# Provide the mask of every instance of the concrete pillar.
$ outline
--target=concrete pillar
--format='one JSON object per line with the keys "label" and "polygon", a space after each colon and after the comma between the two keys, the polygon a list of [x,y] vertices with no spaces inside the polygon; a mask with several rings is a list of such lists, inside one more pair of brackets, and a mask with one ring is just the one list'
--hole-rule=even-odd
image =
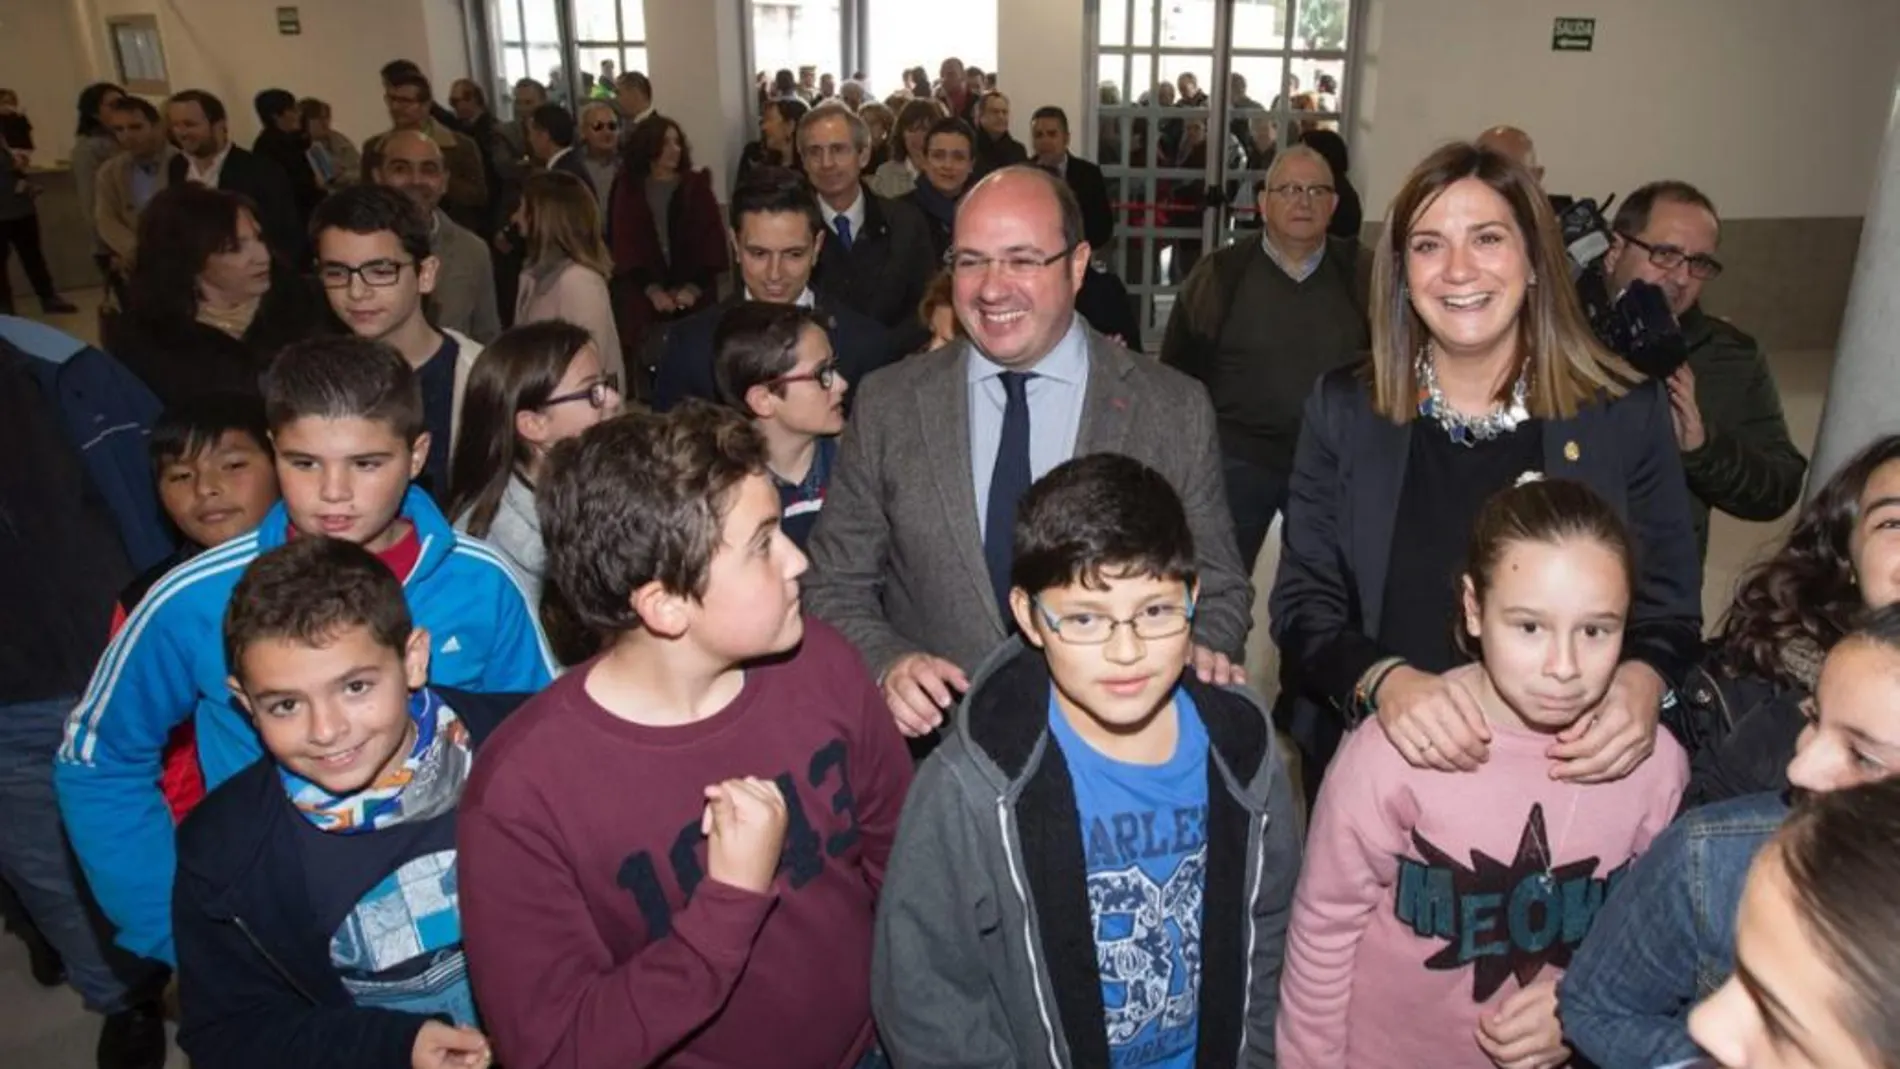
{"label": "concrete pillar", "polygon": [[1897,74],[1888,116],[1888,124],[1859,245],[1857,261],[1809,478],[1810,495],[1841,465],[1875,437],[1900,431],[1900,78]]}
{"label": "concrete pillar", "polygon": [[[1026,146],[1030,143],[1031,115],[1038,106],[1060,105],[1069,117],[1075,153],[1091,159],[1094,155],[1094,123],[1089,120],[1093,80],[1085,74],[1088,34],[1093,31],[1083,0],[996,0],[997,44],[999,86],[1011,99],[1011,133]],[[935,76],[937,60],[919,60]]]}
{"label": "concrete pillar", "polygon": [[644,0],[649,70],[657,110],[679,123],[692,146],[695,166],[710,169],[715,192],[722,200],[728,195],[744,142],[757,135],[745,124],[753,75],[743,67],[742,4],[699,0]]}

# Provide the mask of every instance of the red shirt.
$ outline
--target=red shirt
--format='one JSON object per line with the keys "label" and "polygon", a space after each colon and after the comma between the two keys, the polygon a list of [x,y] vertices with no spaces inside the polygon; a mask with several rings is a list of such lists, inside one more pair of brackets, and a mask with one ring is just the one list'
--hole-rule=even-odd
{"label": "red shirt", "polygon": [[[800,650],[785,660],[748,670],[742,691],[725,709],[697,724],[662,728],[634,724],[610,714],[584,690],[593,662],[574,669],[526,704],[487,742],[459,805],[458,882],[471,977],[499,1063],[522,1069],[631,1069],[664,1061],[669,1067],[850,1067],[873,1042],[869,987],[875,904],[912,770],[907,750],[861,658],[836,631],[810,618]],[[745,774],[775,778],[787,797],[791,820],[772,892],[756,894],[705,879],[704,786]]]}
{"label": "red shirt", "polygon": [[407,531],[394,543],[375,555],[392,571],[400,581],[406,582],[420,560],[421,544],[414,524],[399,520],[407,525]]}

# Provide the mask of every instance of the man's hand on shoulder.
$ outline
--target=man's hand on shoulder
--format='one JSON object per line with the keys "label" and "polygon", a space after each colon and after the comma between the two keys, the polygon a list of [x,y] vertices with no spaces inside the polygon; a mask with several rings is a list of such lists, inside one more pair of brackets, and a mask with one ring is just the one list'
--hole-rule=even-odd
{"label": "man's hand on shoulder", "polygon": [[1190,649],[1187,663],[1192,666],[1198,678],[1204,683],[1217,686],[1244,685],[1248,678],[1244,666],[1234,663],[1227,655],[1195,643]]}
{"label": "man's hand on shoulder", "polygon": [[902,734],[907,737],[920,737],[938,729],[943,723],[948,710],[969,686],[968,678],[953,662],[924,653],[911,653],[898,658],[886,671],[881,682],[882,693]]}

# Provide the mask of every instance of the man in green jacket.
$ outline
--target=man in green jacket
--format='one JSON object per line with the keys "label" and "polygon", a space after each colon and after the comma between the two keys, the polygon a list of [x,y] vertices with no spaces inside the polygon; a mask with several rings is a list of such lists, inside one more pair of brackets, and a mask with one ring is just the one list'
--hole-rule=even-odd
{"label": "man in green jacket", "polygon": [[1723,267],[1715,257],[1720,235],[1720,219],[1710,198],[1686,182],[1658,180],[1635,190],[1624,202],[1614,219],[1612,244],[1602,263],[1612,295],[1639,279],[1664,289],[1688,347],[1688,360],[1667,382],[1675,431],[1692,500],[1698,543],[1706,560],[1710,509],[1719,509],[1746,521],[1773,521],[1797,502],[1808,462],[1791,441],[1775,383],[1758,342],[1731,324],[1703,313],[1697,302],[1704,283],[1718,277]]}

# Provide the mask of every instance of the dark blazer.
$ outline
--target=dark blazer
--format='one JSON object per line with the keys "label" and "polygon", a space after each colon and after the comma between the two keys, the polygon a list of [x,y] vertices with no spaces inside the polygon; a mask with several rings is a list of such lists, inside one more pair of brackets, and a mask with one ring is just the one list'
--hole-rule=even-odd
{"label": "dark blazer", "polygon": [[[657,411],[667,411],[691,397],[719,403],[714,374],[714,334],[725,314],[745,299],[742,291],[677,323],[667,333],[665,347],[657,370],[653,406]],[[831,321],[828,335],[840,370],[853,392],[868,374],[904,355],[892,343],[884,326],[844,306],[820,306],[816,310]]]}
{"label": "dark blazer", "polygon": [[[641,353],[648,330],[662,318],[644,292],[649,286],[658,285],[670,289],[688,285],[697,286],[703,303],[716,300],[719,275],[728,268],[728,244],[724,224],[708,171],[703,169],[682,175],[665,220],[655,219],[646,194],[644,176],[635,176],[623,167],[617,174],[608,200],[609,242],[613,258],[616,313],[623,349],[629,353]],[[661,251],[658,226],[668,227],[670,256]]]}
{"label": "dark blazer", "polygon": [[[1363,672],[1390,652],[1377,644],[1397,505],[1405,477],[1412,426],[1394,424],[1373,412],[1362,363],[1327,373],[1305,403],[1284,521],[1285,543],[1269,606],[1273,637],[1281,653],[1285,679],[1277,716],[1304,753],[1310,795],[1347,726],[1352,692]],[[1542,422],[1545,474],[1580,481],[1601,495],[1629,523],[1638,555],[1637,591],[1624,643],[1624,658],[1645,661],[1673,684],[1680,681],[1701,654],[1700,565],[1690,522],[1689,502],[1667,403],[1659,383],[1644,381],[1619,400],[1589,404],[1571,419]]]}
{"label": "dark blazer", "polygon": [[596,190],[592,176],[585,166],[581,149],[575,147],[563,152],[548,169],[567,173],[579,178],[587,189],[595,194],[596,199],[601,208],[603,219],[608,208],[607,198],[600,192]]}
{"label": "dark blazer", "polygon": [[[272,251],[293,265],[301,267],[308,257],[307,241],[289,178],[279,166],[233,144],[220,171],[218,189],[245,195],[257,205],[259,227]],[[187,157],[181,153],[173,156],[168,167],[169,184],[178,185],[188,181],[189,167]]]}
{"label": "dark blazer", "polygon": [[326,195],[306,154],[309,147],[308,138],[299,132],[289,132],[272,127],[259,132],[251,152],[260,159],[274,163],[282,170],[289,181],[300,224],[306,225],[312,211]]}
{"label": "dark blazer", "polygon": [[[358,1007],[342,984],[328,952],[332,933],[307,928],[309,879],[291,822],[303,819],[290,804],[274,761],[264,756],[210,793],[180,828],[173,905],[183,1015],[178,1042],[199,1069],[235,1069],[264,1066],[305,1069],[408,1065],[416,1035],[428,1017],[391,1010]],[[438,688],[437,692],[467,725],[476,749],[528,695],[478,695]]]}
{"label": "dark blazer", "polygon": [[191,396],[213,392],[259,393],[259,375],[284,344],[334,330],[334,317],[312,284],[280,261],[273,266],[272,284],[245,334],[239,339],[194,319],[181,322],[155,320],[139,313],[134,293],[134,309],[101,317],[102,347],[129,370],[139,377],[167,408]]}
{"label": "dark blazer", "polygon": [[994,171],[1005,167],[1029,162],[1029,154],[1024,146],[1007,133],[999,138],[993,138],[979,127],[976,132],[976,141],[971,182],[975,181]]}
{"label": "dark blazer", "polygon": [[[967,362],[982,358],[965,339],[889,366],[863,382],[809,547],[812,568],[804,581],[808,608],[849,637],[877,676],[902,654],[924,651],[946,658],[970,673],[1007,634],[985,564],[971,466]],[[1075,453],[1124,452],[1163,473],[1183,499],[1197,552],[1201,589],[1194,625],[1197,642],[1239,658],[1251,623],[1252,586],[1241,564],[1224,495],[1212,404],[1199,383],[1087,331],[1089,369]]]}
{"label": "dark blazer", "polygon": [[828,306],[847,306],[888,327],[899,350],[911,353],[924,347],[931,335],[917,313],[928,285],[942,266],[936,255],[928,223],[916,207],[881,197],[864,185],[865,223],[848,251],[831,244],[819,259],[811,282],[814,289]]}
{"label": "dark blazer", "polygon": [[1066,162],[1065,180],[1076,197],[1082,213],[1085,237],[1097,254],[1105,254],[1114,232],[1115,222],[1102,169],[1094,163],[1071,155]]}
{"label": "dark blazer", "polygon": [[1142,333],[1140,323],[1125,285],[1119,277],[1104,267],[1091,265],[1076,296],[1076,309],[1096,332],[1111,337],[1119,337],[1126,348],[1141,349]]}

